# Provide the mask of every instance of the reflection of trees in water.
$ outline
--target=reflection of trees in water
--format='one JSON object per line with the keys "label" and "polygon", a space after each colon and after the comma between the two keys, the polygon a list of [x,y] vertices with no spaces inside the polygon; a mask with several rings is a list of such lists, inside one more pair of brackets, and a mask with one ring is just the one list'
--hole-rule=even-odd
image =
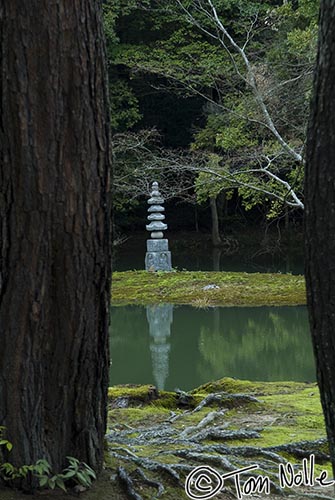
{"label": "reflection of trees in water", "polygon": [[134,336],[134,338],[138,337],[139,328],[146,324],[146,320],[143,309],[136,306],[116,306],[111,308],[111,322],[109,331],[110,335],[110,345],[112,346],[116,344],[127,344],[129,341],[127,336]]}
{"label": "reflection of trees in water", "polygon": [[249,313],[236,308],[226,310],[214,311],[214,328],[202,327],[199,340],[199,349],[202,355],[202,359],[198,366],[200,377],[208,380],[222,377],[226,375],[255,380],[301,380],[302,376],[309,380],[315,380],[315,372],[307,319],[306,309],[286,308],[263,308],[258,310],[252,309]]}
{"label": "reflection of trees in water", "polygon": [[148,348],[148,325],[144,307],[133,306],[112,307],[110,331],[110,350],[112,363],[110,369],[110,384],[129,383],[152,383],[152,378],[150,352]]}

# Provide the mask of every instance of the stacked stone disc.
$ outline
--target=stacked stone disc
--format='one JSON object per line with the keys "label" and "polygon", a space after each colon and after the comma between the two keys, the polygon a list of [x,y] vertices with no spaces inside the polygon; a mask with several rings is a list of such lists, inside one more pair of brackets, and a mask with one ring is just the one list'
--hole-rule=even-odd
{"label": "stacked stone disc", "polygon": [[147,239],[147,251],[145,261],[145,266],[146,270],[153,271],[163,270],[164,271],[172,271],[171,260],[171,253],[168,247],[168,240],[164,238],[164,232],[167,228],[167,224],[163,222],[165,219],[165,215],[161,212],[165,211],[164,205],[164,200],[161,195],[157,182],[153,182],[151,196],[148,202],[150,206],[148,210],[149,214],[147,217],[150,223],[145,228],[150,232],[151,239]]}

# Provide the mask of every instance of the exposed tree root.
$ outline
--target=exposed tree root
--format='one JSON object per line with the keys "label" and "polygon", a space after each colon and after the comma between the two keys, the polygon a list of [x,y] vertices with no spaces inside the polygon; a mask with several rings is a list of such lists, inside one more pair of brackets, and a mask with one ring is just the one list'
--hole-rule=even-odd
{"label": "exposed tree root", "polygon": [[[117,474],[130,499],[143,500],[139,492],[145,485],[158,491],[151,498],[160,497],[166,491],[163,484],[166,480],[175,488],[183,489],[186,476],[198,466],[212,467],[221,475],[254,465],[259,467],[255,470],[241,475],[239,484],[244,485],[251,476],[256,479],[261,475],[269,478],[271,492],[277,495],[284,495],[283,491],[279,486],[278,465],[288,463],[281,453],[288,454],[298,458],[307,458],[313,452],[317,461],[328,461],[329,457],[323,450],[327,440],[305,441],[268,447],[251,446],[238,444],[234,446],[234,442],[260,438],[262,429],[254,428],[227,429],[230,423],[226,418],[226,403],[230,407],[259,402],[255,397],[243,394],[218,393],[207,395],[194,409],[180,412],[172,412],[170,417],[160,423],[153,425],[148,422],[148,426],[134,427],[125,426],[108,434],[107,438],[110,443],[109,454],[120,463]],[[226,478],[223,492],[236,497],[234,477]],[[205,408],[215,404],[219,408],[210,410],[197,422],[196,414]],[[300,494],[298,495],[322,500],[331,500],[327,496],[315,494]],[[179,390],[178,395],[185,404],[189,404],[188,394]],[[127,470],[120,464],[128,464]],[[231,446],[226,443],[232,442]]]}
{"label": "exposed tree root", "polygon": [[321,439],[313,441],[302,441],[294,443],[280,445],[267,448],[269,450],[277,451],[282,452],[286,452],[298,458],[307,458],[313,453],[317,461],[330,461],[330,455],[322,452],[319,448],[327,444],[327,439]]}
{"label": "exposed tree root", "polygon": [[[192,426],[187,428],[182,432],[181,431],[180,437],[184,438],[195,432],[200,430],[207,426],[208,424],[213,422],[217,419],[223,417],[226,412],[226,410],[221,410],[219,411],[214,411],[207,414],[196,426]],[[229,424],[224,425],[225,426]],[[221,428],[223,427],[222,425]]]}
{"label": "exposed tree root", "polygon": [[155,481],[151,479],[147,478],[142,469],[138,468],[135,471],[140,477],[141,478],[143,483],[156,488],[158,489],[158,491],[156,496],[159,497],[165,492],[165,489],[162,483],[158,481]]}
{"label": "exposed tree root", "polygon": [[149,470],[161,473],[166,473],[171,476],[171,477],[178,485],[180,482],[180,475],[175,471],[173,467],[167,464],[160,463],[147,458],[143,458],[138,456],[137,457],[131,456],[121,455],[111,450],[110,454],[116,458],[122,460],[134,462],[135,464],[148,470]]}
{"label": "exposed tree root", "polygon": [[212,393],[207,395],[197,406],[192,412],[193,413],[199,411],[206,406],[209,406],[214,403],[225,403],[227,407],[235,406],[250,403],[259,403],[260,401],[256,398],[252,396],[244,394],[232,394],[225,392],[221,392],[219,393]]}
{"label": "exposed tree root", "polygon": [[125,469],[121,466],[119,466],[117,471],[119,479],[124,487],[126,492],[129,497],[130,498],[136,500],[143,500],[142,498],[135,490],[134,484],[132,479]]}
{"label": "exposed tree root", "polygon": [[204,430],[192,436],[192,441],[216,440],[221,440],[225,441],[232,440],[240,440],[249,439],[260,438],[260,434],[255,431],[244,430],[236,431],[226,431],[216,427],[211,427]]}

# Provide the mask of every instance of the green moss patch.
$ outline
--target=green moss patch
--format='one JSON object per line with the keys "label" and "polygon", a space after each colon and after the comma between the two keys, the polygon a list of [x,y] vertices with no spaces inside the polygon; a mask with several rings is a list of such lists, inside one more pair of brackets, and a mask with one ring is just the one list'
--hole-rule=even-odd
{"label": "green moss patch", "polygon": [[[277,274],[214,272],[168,272],[125,271],[127,272],[113,272],[112,305],[138,304],[143,305],[162,303],[189,304],[194,306],[203,307],[219,305],[224,306],[238,305],[242,306],[279,305],[300,305],[306,303],[305,284],[303,276],[299,276],[287,274]],[[210,285],[216,286],[205,289]]]}
{"label": "green moss patch", "polygon": [[[292,393],[296,394],[297,390],[301,389],[305,389],[308,384],[288,381],[289,382],[253,382],[246,380],[240,380],[226,377],[215,381],[209,382],[191,391],[191,394],[207,394],[219,392],[225,392],[234,394],[241,393],[258,396],[271,395],[288,394]],[[312,383],[311,386],[316,387]]]}
{"label": "green moss patch", "polygon": [[127,385],[116,386],[110,387],[108,391],[108,397],[112,405],[116,407],[124,407],[135,406],[142,403],[147,403],[154,400],[158,398],[159,396],[157,389],[151,385],[141,385],[125,384]]}

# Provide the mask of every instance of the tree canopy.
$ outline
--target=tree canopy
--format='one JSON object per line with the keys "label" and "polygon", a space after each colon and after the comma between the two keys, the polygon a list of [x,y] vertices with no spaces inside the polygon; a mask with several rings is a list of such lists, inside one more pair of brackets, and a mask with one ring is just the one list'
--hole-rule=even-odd
{"label": "tree canopy", "polygon": [[[201,152],[201,161],[197,160],[193,171],[192,184],[200,202],[223,191],[237,190],[246,210],[261,205],[270,218],[281,214],[285,207],[303,209],[303,161],[307,120],[316,48],[318,1],[310,0],[279,2],[263,2],[231,0],[199,0],[191,2],[184,0],[121,1],[110,0],[105,5],[109,37],[109,63],[114,72],[113,110],[120,119],[114,130],[118,132],[136,131],[147,126],[157,126],[166,147]],[[117,4],[118,14],[111,19],[108,14]],[[164,101],[170,102],[170,110],[165,110]],[[173,131],[177,125],[179,133]]]}

